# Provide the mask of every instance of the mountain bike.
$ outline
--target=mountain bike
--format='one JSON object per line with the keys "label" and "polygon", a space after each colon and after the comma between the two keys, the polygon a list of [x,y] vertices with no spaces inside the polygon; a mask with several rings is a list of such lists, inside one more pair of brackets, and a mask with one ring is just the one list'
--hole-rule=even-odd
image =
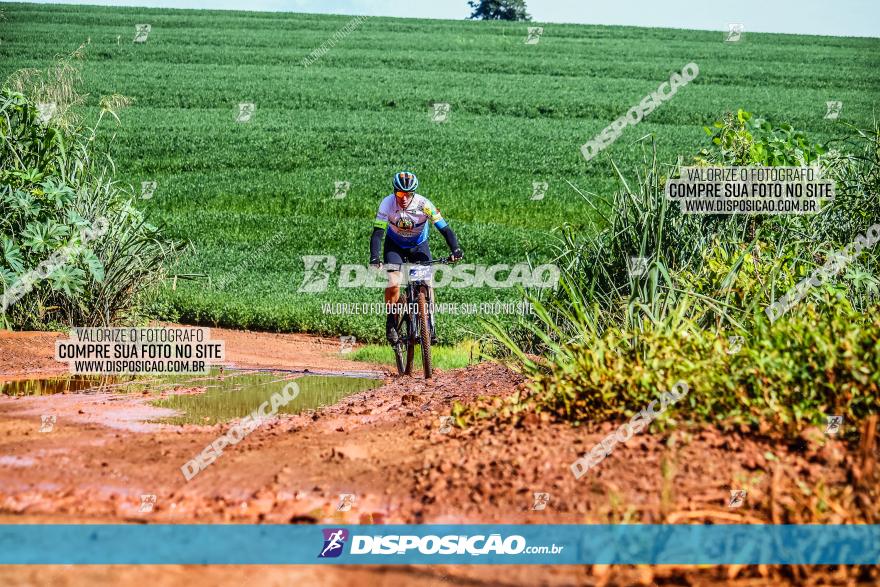
{"label": "mountain bike", "polygon": [[406,265],[408,280],[397,305],[399,309],[397,323],[398,341],[392,346],[399,374],[404,375],[411,375],[414,361],[415,345],[420,344],[424,375],[427,380],[432,377],[431,345],[435,330],[433,311],[433,290],[431,286],[432,270],[430,266],[436,264],[448,264],[456,262],[450,257],[442,259]]}

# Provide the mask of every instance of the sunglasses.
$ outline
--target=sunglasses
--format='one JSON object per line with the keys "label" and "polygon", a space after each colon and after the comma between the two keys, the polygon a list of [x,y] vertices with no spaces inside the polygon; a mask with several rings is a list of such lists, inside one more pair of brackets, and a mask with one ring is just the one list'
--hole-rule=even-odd
{"label": "sunglasses", "polygon": [[398,191],[394,191],[397,198],[405,198],[409,197],[413,195],[413,192]]}

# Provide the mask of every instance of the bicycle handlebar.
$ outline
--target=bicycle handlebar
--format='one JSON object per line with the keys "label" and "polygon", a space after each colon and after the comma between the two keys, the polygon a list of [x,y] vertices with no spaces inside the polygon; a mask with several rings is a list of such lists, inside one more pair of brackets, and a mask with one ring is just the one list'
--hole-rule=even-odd
{"label": "bicycle handlebar", "polygon": [[446,264],[454,264],[462,260],[462,258],[455,259],[450,255],[441,259],[434,259],[426,263],[424,262],[415,262],[409,264],[420,265]]}
{"label": "bicycle handlebar", "polygon": [[413,261],[406,261],[400,265],[420,265],[424,266],[436,264],[453,264],[457,263],[464,258],[453,259],[451,255],[440,259],[433,259],[429,262]]}

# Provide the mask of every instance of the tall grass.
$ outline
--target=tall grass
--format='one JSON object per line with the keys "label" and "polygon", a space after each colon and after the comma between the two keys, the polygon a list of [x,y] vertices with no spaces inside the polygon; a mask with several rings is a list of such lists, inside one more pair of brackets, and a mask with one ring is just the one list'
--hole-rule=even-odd
{"label": "tall grass", "polygon": [[[549,294],[525,293],[537,312],[513,329],[489,319],[485,325],[511,365],[530,376],[530,392],[514,399],[514,414],[529,405],[571,421],[625,414],[684,376],[692,384],[689,417],[757,424],[761,419],[789,433],[822,419],[830,408],[858,419],[879,409],[876,336],[880,325],[862,310],[876,311],[876,275],[880,250],[867,250],[834,279],[817,287],[781,323],[769,324],[763,310],[869,226],[880,221],[877,178],[880,167],[880,128],[854,130],[839,143],[847,149],[833,149],[811,144],[801,133],[740,113],[728,116],[709,131],[712,146],[695,157],[699,165],[814,164],[837,183],[836,198],[814,216],[756,216],[684,215],[665,198],[663,186],[680,165],[660,166],[652,140],[644,142],[642,164],[628,176],[613,166],[620,186],[607,201],[573,186],[605,221],[590,235],[564,229],[556,257],[564,269],[559,289]],[[642,276],[627,271],[628,257],[646,257],[650,263]],[[740,336],[746,349],[727,356],[728,336]]]}
{"label": "tall grass", "polygon": [[[118,119],[115,111],[129,104],[129,99],[115,94],[101,99],[99,112],[92,127],[84,126],[83,106],[87,100],[77,90],[83,47],[43,72],[30,70],[13,73],[0,90],[0,218],[0,281],[6,294],[58,250],[69,252],[61,265],[33,283],[30,291],[7,308],[0,318],[5,328],[31,328],[106,325],[143,320],[144,296],[163,278],[164,264],[174,258],[180,246],[166,237],[160,228],[151,224],[135,206],[132,189],[113,180],[114,165],[108,153],[96,151],[94,141],[106,116]],[[42,119],[36,105],[42,101],[55,102],[57,110],[48,121]],[[103,223],[108,230],[96,239],[83,239],[83,231]]]}
{"label": "tall grass", "polygon": [[[570,184],[591,210],[590,218],[597,216],[602,224],[595,224],[591,229],[576,231],[570,226],[563,226],[555,260],[561,270],[560,289],[550,293],[525,293],[536,310],[537,321],[524,320],[513,330],[497,320],[485,320],[487,330],[525,365],[534,365],[530,352],[552,356],[567,356],[566,347],[594,339],[611,325],[625,325],[634,331],[642,330],[648,322],[654,324],[668,322],[673,326],[685,318],[707,319],[709,314],[735,326],[739,325],[738,316],[732,313],[724,295],[715,299],[687,289],[676,278],[676,272],[684,268],[700,268],[705,261],[703,255],[708,248],[724,243],[725,250],[738,258],[731,266],[732,275],[739,268],[746,251],[739,248],[747,232],[747,221],[738,217],[727,220],[683,214],[664,195],[665,181],[675,166],[660,166],[654,141],[643,140],[641,164],[630,179],[612,163],[620,187],[609,197],[581,190],[577,185]],[[630,271],[633,258],[647,259],[644,273]],[[697,304],[678,303],[684,297],[701,302]]]}
{"label": "tall grass", "polygon": [[[880,167],[880,126],[869,131],[855,130],[843,142],[851,148],[846,152],[826,149],[785,125],[775,125],[743,111],[727,116],[708,131],[712,147],[700,151],[692,165],[818,165],[837,185],[837,197],[814,216],[685,215],[663,195],[666,179],[678,175],[680,164],[661,165],[653,138],[642,139],[642,163],[627,176],[612,162],[619,187],[608,197],[571,186],[582,197],[591,217],[600,218],[590,231],[578,231],[563,225],[555,259],[563,271],[557,292],[524,293],[536,309],[536,320],[523,320],[514,328],[492,319],[484,321],[492,337],[529,369],[536,365],[534,354],[550,357],[568,357],[567,347],[597,338],[608,326],[623,327],[636,334],[649,325],[677,329],[687,319],[698,327],[726,331],[746,330],[756,314],[832,253],[880,218],[878,171]],[[854,301],[871,293],[877,283],[865,268],[876,267],[876,256],[869,255],[852,265],[843,278]],[[744,271],[759,276],[760,284],[748,297],[743,294]],[[643,275],[629,271],[631,257],[648,259]]]}

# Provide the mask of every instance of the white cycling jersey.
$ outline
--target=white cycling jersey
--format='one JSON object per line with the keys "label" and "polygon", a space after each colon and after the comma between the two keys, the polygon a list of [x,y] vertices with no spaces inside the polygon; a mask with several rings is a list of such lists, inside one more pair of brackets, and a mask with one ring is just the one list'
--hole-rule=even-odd
{"label": "white cycling jersey", "polygon": [[429,220],[439,229],[444,228],[447,224],[435,206],[425,197],[415,193],[405,209],[400,207],[394,194],[388,196],[382,200],[374,224],[376,228],[386,229],[386,235],[391,241],[399,246],[407,248],[415,247],[428,239]]}

